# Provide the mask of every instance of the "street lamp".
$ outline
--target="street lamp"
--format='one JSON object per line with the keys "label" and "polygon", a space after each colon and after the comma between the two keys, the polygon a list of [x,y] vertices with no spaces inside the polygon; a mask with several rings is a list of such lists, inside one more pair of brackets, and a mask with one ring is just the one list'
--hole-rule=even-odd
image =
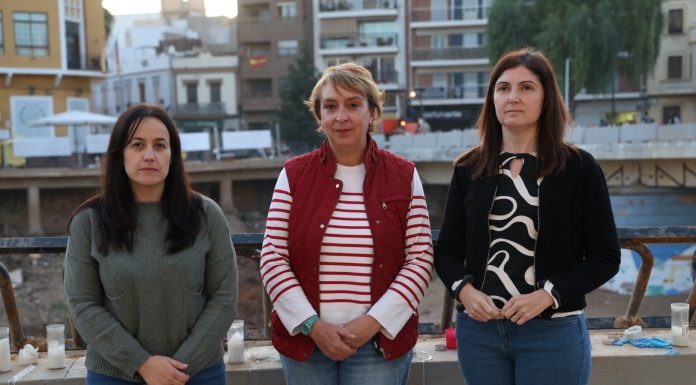
{"label": "street lamp", "polygon": [[422,93],[416,91],[416,90],[413,90],[409,91],[408,96],[411,101],[411,105],[413,105],[413,100],[417,98],[419,103],[420,109],[418,118],[423,118],[424,111],[423,110]]}

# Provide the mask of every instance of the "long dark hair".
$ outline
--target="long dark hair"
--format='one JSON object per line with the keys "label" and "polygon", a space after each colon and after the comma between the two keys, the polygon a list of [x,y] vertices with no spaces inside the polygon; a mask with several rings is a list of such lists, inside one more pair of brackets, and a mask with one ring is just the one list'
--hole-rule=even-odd
{"label": "long dark hair", "polygon": [[174,123],[165,110],[155,105],[141,104],[130,108],[120,115],[113,128],[104,161],[101,179],[101,187],[99,193],[81,204],[71,216],[68,226],[76,214],[86,208],[94,208],[98,214],[100,236],[98,247],[100,252],[106,255],[110,247],[116,250],[125,248],[131,253],[133,246],[134,232],[137,224],[136,205],[129,178],[125,171],[124,162],[124,150],[134,135],[141,122],[148,117],[157,119],[163,123],[167,130],[170,138],[171,162],[160,203],[169,223],[166,237],[168,254],[174,253],[192,245],[201,227],[200,216],[202,205],[200,196],[192,190],[185,171],[181,151],[180,139]]}
{"label": "long dark hair", "polygon": [[538,77],[544,92],[544,97],[542,109],[539,119],[539,129],[536,137],[538,166],[536,175],[540,177],[561,172],[565,167],[567,157],[572,153],[577,152],[576,148],[565,142],[565,130],[572,120],[566,106],[563,101],[551,63],[542,53],[532,48],[523,48],[508,52],[502,55],[493,68],[490,76],[486,98],[476,124],[481,140],[480,144],[467,152],[463,153],[454,161],[455,165],[464,164],[472,167],[472,179],[494,175],[498,172],[499,164],[499,157],[503,142],[502,125],[497,119],[493,96],[496,82],[505,71],[522,65]]}

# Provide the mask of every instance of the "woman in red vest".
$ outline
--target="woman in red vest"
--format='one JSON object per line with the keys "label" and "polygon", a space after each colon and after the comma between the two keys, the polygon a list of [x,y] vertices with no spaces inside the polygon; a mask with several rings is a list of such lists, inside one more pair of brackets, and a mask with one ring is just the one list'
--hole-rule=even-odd
{"label": "woman in red vest", "polygon": [[306,103],[327,138],[319,149],[287,161],[277,181],[268,215],[260,269],[264,284],[273,303],[272,342],[280,353],[287,385],[378,384],[406,385],[417,334],[417,307],[427,289],[432,269],[432,243],[427,209],[422,185],[413,163],[379,148],[371,136],[381,115],[384,93],[378,90],[369,71],[359,65],[348,63],[326,69]]}
{"label": "woman in red vest", "polygon": [[543,54],[532,49],[521,49],[504,54],[491,71],[487,95],[477,123],[481,139],[480,144],[457,159],[448,195],[444,218],[436,249],[435,266],[440,277],[458,303],[456,333],[460,366],[468,385],[588,384],[591,365],[589,335],[583,314],[586,294],[608,281],[618,271],[620,259],[618,240],[605,179],[600,166],[590,154],[565,142],[563,133],[571,118],[561,96],[551,64]]}

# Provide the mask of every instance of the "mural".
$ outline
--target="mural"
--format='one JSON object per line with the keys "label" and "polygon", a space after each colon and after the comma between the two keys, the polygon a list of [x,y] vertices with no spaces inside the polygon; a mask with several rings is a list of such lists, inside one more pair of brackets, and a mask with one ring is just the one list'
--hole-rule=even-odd
{"label": "mural", "polygon": [[[646,295],[687,295],[692,286],[692,260],[696,251],[696,244],[654,244],[648,245],[655,258],[652,272],[647,286]],[[603,288],[620,294],[631,295],[641,263],[641,258],[636,252],[622,249],[622,255],[620,269],[617,275],[604,285]]]}

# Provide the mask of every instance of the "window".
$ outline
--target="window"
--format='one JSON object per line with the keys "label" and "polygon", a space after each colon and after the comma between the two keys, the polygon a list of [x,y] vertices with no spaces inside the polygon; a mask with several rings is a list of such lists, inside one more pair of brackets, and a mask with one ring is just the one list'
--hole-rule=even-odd
{"label": "window", "polygon": [[164,104],[164,101],[160,99],[160,77],[158,76],[153,76],[152,81],[153,92],[154,94],[153,98],[153,102],[162,105]]}
{"label": "window", "polygon": [[293,56],[297,55],[299,46],[297,40],[279,40],[277,44],[278,50],[278,56],[282,57],[286,57]]}
{"label": "window", "polygon": [[277,4],[278,10],[278,15],[280,19],[288,19],[295,18],[296,16],[296,6],[295,2],[282,2]]}
{"label": "window", "polygon": [[681,123],[680,106],[663,106],[663,124],[677,124]]}
{"label": "window", "polygon": [[46,13],[15,12],[13,15],[15,39],[16,54],[23,56],[48,56],[48,38],[47,15]]}
{"label": "window", "polygon": [[126,108],[129,108],[132,104],[132,79],[126,79],[125,82],[124,92],[125,96],[126,104]]}
{"label": "window", "polygon": [[246,52],[247,56],[251,57],[256,56],[270,56],[271,50],[271,46],[270,42],[263,42],[261,43],[247,43],[246,48]]}
{"label": "window", "polygon": [[210,102],[213,103],[220,103],[221,101],[221,82],[220,80],[216,80],[214,81],[209,81],[208,86],[209,84],[210,96]]}
{"label": "window", "polygon": [[198,83],[196,82],[187,82],[189,83],[185,83],[186,93],[186,103],[190,104],[194,104],[198,103],[198,92],[197,94]]}
{"label": "window", "polygon": [[146,101],[146,89],[145,82],[144,80],[140,80],[139,82],[138,80],[138,86],[139,102],[141,103],[145,103]]}
{"label": "window", "polygon": [[474,48],[482,46],[485,38],[483,33],[472,32],[474,33],[458,33],[449,35],[449,47],[455,47]]}
{"label": "window", "polygon": [[244,95],[250,97],[272,97],[272,79],[250,79],[245,81],[245,91]]}
{"label": "window", "polygon": [[447,35],[439,34],[435,34],[431,35],[431,48],[434,49],[442,49],[447,47]]}
{"label": "window", "polygon": [[69,69],[81,69],[80,41],[79,24],[71,21],[65,21],[66,32],[67,64]]}
{"label": "window", "polygon": [[395,61],[394,57],[366,56],[360,59],[359,63],[369,70],[372,74],[374,80],[378,83],[397,83],[397,75]]}
{"label": "window", "polygon": [[3,14],[4,13],[0,12],[0,55],[3,55],[4,53],[4,46],[3,27]]}
{"label": "window", "polygon": [[109,94],[108,90],[110,86],[110,83],[106,82],[105,81],[102,85],[101,90],[102,110],[104,114],[108,114],[110,113],[109,108]]}
{"label": "window", "polygon": [[668,60],[667,79],[682,79],[682,62],[683,58],[680,56],[668,56]]}
{"label": "window", "polygon": [[683,34],[683,9],[673,9],[668,11],[668,34]]}
{"label": "window", "polygon": [[396,42],[396,35],[397,27],[395,22],[391,21],[377,21],[375,22],[364,22],[359,25],[359,29],[361,42],[365,42],[370,46],[393,46]]}

